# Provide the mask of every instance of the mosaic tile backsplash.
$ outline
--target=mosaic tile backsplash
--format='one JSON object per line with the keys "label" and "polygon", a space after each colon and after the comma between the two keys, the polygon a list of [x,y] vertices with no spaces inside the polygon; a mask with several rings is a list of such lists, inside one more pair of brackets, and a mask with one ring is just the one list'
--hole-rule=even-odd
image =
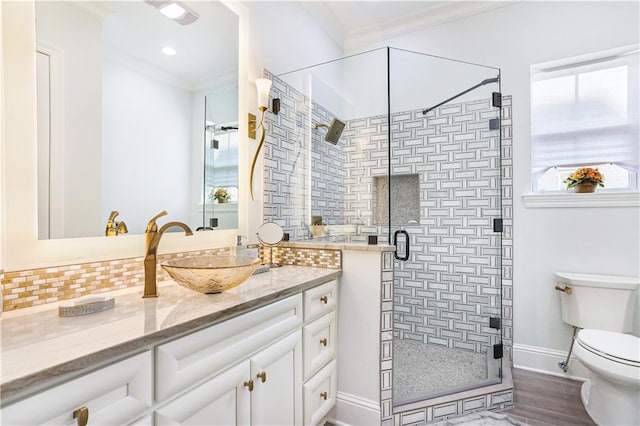
{"label": "mosaic tile backsplash", "polygon": [[[144,285],[144,274],[143,257],[138,257],[47,268],[7,272],[2,277],[3,311],[9,311],[71,299],[91,294],[96,294]],[[341,269],[341,252],[337,250],[292,248],[283,247],[274,249],[274,259],[283,264],[337,269]],[[158,255],[157,280],[161,281],[171,279],[159,265],[165,261],[190,256],[222,255],[230,253],[235,247],[222,248]],[[269,247],[264,247],[261,251],[261,256],[268,262]]]}

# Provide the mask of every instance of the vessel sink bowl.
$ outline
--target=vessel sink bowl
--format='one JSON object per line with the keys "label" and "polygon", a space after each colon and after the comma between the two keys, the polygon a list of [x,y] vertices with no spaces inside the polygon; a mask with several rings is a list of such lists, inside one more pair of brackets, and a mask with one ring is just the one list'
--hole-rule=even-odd
{"label": "vessel sink bowl", "polygon": [[176,282],[182,286],[201,293],[219,293],[233,288],[241,284],[251,276],[261,263],[257,257],[245,256],[197,256],[177,259],[165,262],[161,266]]}

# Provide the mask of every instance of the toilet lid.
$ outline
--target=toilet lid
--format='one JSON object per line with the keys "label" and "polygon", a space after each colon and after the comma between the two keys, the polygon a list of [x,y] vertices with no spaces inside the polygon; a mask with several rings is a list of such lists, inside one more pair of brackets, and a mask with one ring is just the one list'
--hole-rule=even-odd
{"label": "toilet lid", "polygon": [[634,364],[640,363],[640,338],[632,335],[600,330],[584,329],[579,332],[577,339],[580,344],[608,358]]}

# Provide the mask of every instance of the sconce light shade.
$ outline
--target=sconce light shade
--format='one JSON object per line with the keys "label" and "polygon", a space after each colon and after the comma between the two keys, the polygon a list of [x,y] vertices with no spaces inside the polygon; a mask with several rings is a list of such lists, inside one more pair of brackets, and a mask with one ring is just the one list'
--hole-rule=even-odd
{"label": "sconce light shade", "polygon": [[268,99],[269,93],[272,83],[270,79],[263,78],[259,78],[255,80],[258,96],[258,105],[260,109],[267,109],[268,105]]}

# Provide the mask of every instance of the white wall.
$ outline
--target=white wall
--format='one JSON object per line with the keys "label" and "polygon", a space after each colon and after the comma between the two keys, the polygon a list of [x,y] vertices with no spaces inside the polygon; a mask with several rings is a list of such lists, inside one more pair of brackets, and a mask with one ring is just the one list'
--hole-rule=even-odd
{"label": "white wall", "polygon": [[105,58],[104,66],[103,167],[102,213],[105,220],[111,210],[118,210],[120,214],[119,220],[125,220],[131,233],[142,234],[149,218],[166,209],[171,220],[186,221],[190,216],[190,193],[186,188],[190,188],[192,92],[159,81],[138,72],[126,65]]}
{"label": "white wall", "polygon": [[[249,18],[249,30],[248,81],[239,83],[248,85],[248,111],[257,115],[257,96],[254,81],[265,69],[278,74],[342,57],[342,49],[327,33],[322,30],[297,2],[264,1],[266,2],[246,2]],[[256,167],[258,171],[254,180],[255,201],[249,203],[248,209],[249,213],[248,234],[251,243],[256,241],[255,233],[263,221],[261,191],[263,155],[262,154]],[[248,156],[246,160],[250,166],[258,141],[249,139]],[[269,141],[268,136],[265,143]]]}
{"label": "white wall", "polygon": [[558,295],[553,289],[553,272],[562,271],[640,276],[639,224],[640,218],[639,208],[553,208],[533,209],[524,207],[521,195],[531,191],[530,152],[529,65],[639,42],[639,4],[635,2],[618,3],[608,2],[518,2],[500,9],[386,40],[373,40],[369,43],[355,47],[353,51],[361,51],[379,46],[386,45],[500,67],[502,71],[502,93],[513,95],[514,214],[514,344],[563,351],[568,350],[571,328],[561,321]]}
{"label": "white wall", "polygon": [[[100,213],[101,157],[101,133],[102,129],[101,114],[102,48],[102,24],[100,19],[84,12],[77,7],[56,3],[38,2],[37,9],[38,20],[37,25],[38,41],[62,51],[64,99],[63,123],[64,183],[62,191],[55,187],[51,190],[55,193],[64,192],[64,217],[63,222],[64,236],[56,233],[57,226],[52,226],[52,237],[57,238],[96,235],[104,225]],[[56,116],[60,116],[60,111],[51,111]]]}

